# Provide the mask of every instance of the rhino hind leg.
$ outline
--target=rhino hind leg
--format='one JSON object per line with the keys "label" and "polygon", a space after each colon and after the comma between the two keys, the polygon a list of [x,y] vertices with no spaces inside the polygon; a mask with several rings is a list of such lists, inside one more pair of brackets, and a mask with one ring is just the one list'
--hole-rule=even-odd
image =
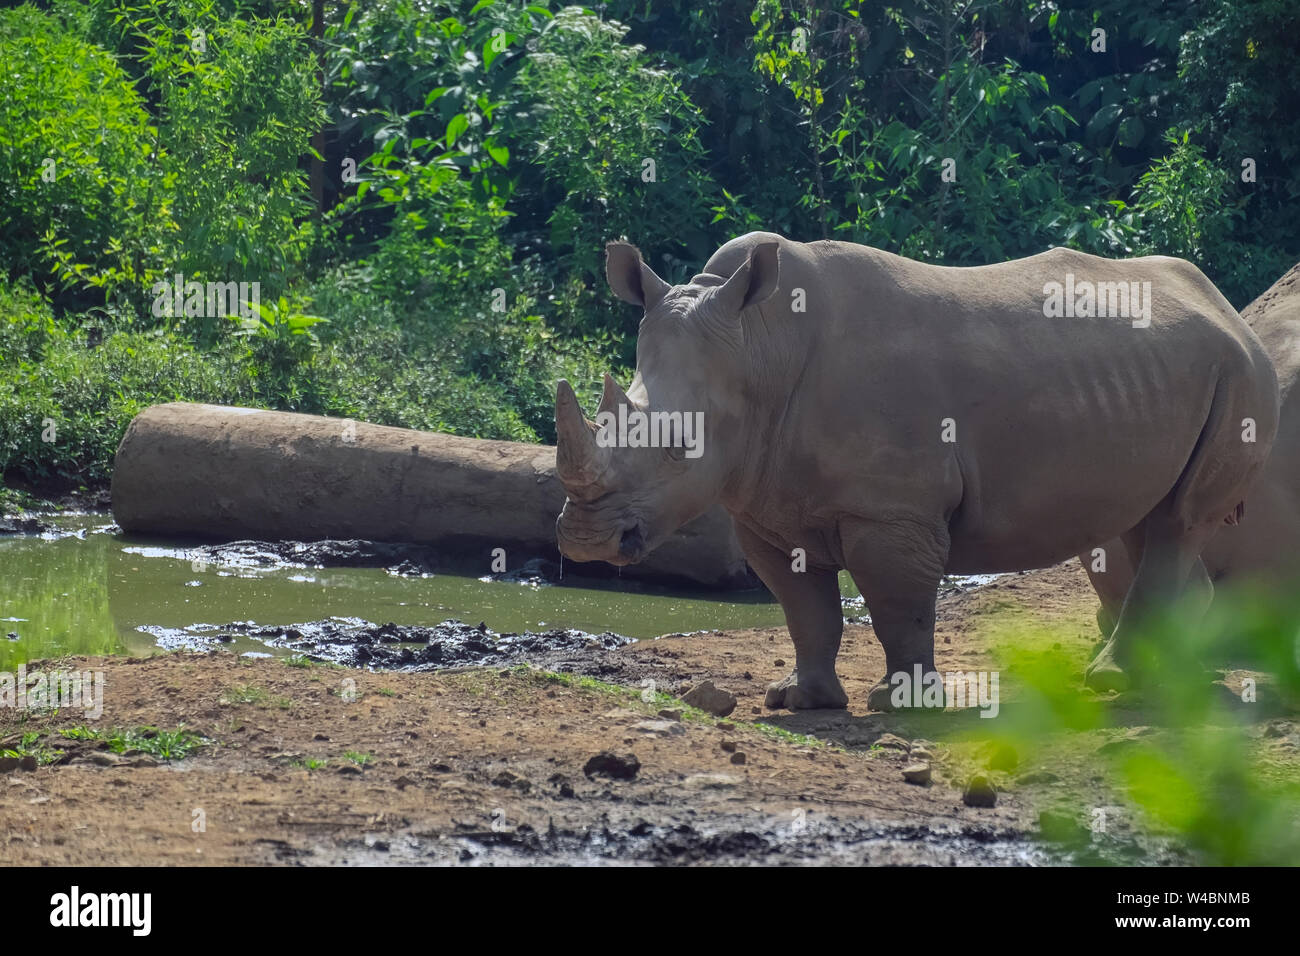
{"label": "rhino hind leg", "polygon": [[1133,671],[1137,661],[1135,651],[1139,636],[1149,629],[1156,615],[1180,598],[1190,601],[1188,609],[1195,617],[1205,612],[1213,596],[1213,587],[1199,552],[1215,529],[1218,518],[1187,530],[1164,514],[1152,514],[1145,523],[1145,538],[1137,571],[1110,638],[1085,670],[1085,685],[1097,691],[1125,691],[1143,676]]}
{"label": "rhino hind leg", "polygon": [[1079,559],[1100,601],[1096,617],[1099,630],[1104,639],[1110,638],[1114,632],[1125,600],[1131,588],[1141,556],[1144,531],[1143,524],[1139,525],[1098,549],[1079,555]]}
{"label": "rhino hind leg", "polygon": [[795,650],[795,667],[788,676],[769,685],[764,704],[771,709],[841,709],[847,706],[848,698],[835,672],[835,664],[842,636],[843,622],[837,570],[808,568],[802,572],[792,571],[789,557],[736,522],[738,539],[751,567],[782,605]]}

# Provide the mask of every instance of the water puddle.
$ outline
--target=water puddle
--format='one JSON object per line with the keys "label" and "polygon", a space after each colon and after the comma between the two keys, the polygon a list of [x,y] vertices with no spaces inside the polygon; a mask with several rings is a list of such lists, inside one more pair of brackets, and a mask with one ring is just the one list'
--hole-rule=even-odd
{"label": "water puddle", "polygon": [[[442,568],[435,549],[364,542],[236,542],[218,545],[122,535],[106,513],[40,515],[0,536],[0,670],[11,670],[27,660],[71,654],[148,654],[160,648],[221,646],[240,654],[310,654],[355,665],[421,667],[466,636],[460,626],[500,641],[503,636],[542,636],[554,653],[564,653],[572,642],[604,641],[607,634],[637,639],[675,633],[782,625],[781,607],[764,592],[682,592],[633,581],[560,579],[558,565],[536,558],[502,574],[491,574],[486,566]],[[867,621],[860,594],[845,573],[841,580],[846,616]],[[952,587],[976,586],[992,576],[949,580]],[[402,637],[382,630],[391,624],[410,631]]]}

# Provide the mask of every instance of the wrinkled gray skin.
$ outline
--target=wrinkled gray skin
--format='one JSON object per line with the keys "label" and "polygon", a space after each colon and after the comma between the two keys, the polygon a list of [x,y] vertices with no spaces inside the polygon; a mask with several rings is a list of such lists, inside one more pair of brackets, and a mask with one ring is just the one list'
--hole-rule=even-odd
{"label": "wrinkled gray skin", "polygon": [[[1215,589],[1245,582],[1275,588],[1292,588],[1300,574],[1300,388],[1295,387],[1300,379],[1300,268],[1298,264],[1240,313],[1242,318],[1259,337],[1272,360],[1279,379],[1281,406],[1279,429],[1270,456],[1253,488],[1239,524],[1220,528],[1203,549],[1202,556],[1212,588],[1201,582],[1200,600],[1208,606]],[[1114,630],[1142,554],[1142,540],[1134,533],[1101,545],[1104,555],[1080,554],[1080,560],[1101,600],[1097,623],[1107,637]],[[1104,572],[1096,558],[1104,556]]]}
{"label": "wrinkled gray skin", "polygon": [[[768,233],[750,233],[724,245],[689,284],[669,287],[625,242],[607,246],[607,278],[617,296],[643,308],[635,377],[626,395],[607,375],[602,410],[627,401],[644,410],[704,411],[704,455],[692,460],[659,448],[601,448],[566,381],[557,390],[558,471],[569,495],[556,527],[560,551],[576,560],[635,563],[684,522],[719,500],[730,512],[750,564],[782,604],[795,648],[795,671],[768,689],[768,707],[843,708],[848,700],[834,669],[843,626],[836,572],[846,568],[862,591],[887,658],[887,674],[868,696],[871,709],[889,709],[889,674],[934,669],[935,592],[943,574],[1006,571],[1049,566],[1140,526],[1146,552],[1113,639],[1087,673],[1092,687],[1123,687],[1125,654],[1145,611],[1178,595],[1188,580],[1206,575],[1198,556],[1204,542],[1237,508],[1268,454],[1279,414],[1276,377],[1258,339],[1206,278],[1190,263],[1165,257],[1110,261],[1063,249],[983,268],[952,268],[921,264],[864,246],[830,241],[802,244]],[[1044,284],[1063,281],[1069,271],[1082,281],[1150,281],[1153,300],[1151,327],[1133,328],[1128,318],[1048,318],[1043,315]],[[1243,443],[1241,421],[1255,419],[1257,441]],[[796,547],[806,552],[807,571],[791,569]],[[956,442],[941,440],[945,418],[955,423]]]}

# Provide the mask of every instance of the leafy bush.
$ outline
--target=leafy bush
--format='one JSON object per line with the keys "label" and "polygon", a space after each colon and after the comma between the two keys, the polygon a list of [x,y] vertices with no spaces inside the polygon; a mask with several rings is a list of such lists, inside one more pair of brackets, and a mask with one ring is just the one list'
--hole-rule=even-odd
{"label": "leafy bush", "polygon": [[89,282],[108,273],[134,277],[131,258],[156,225],[157,208],[149,208],[147,196],[154,179],[146,167],[153,142],[151,119],[129,78],[110,54],[65,32],[56,19],[28,5],[0,12],[0,58],[8,67],[0,105],[0,222],[6,224],[0,238],[6,268],[11,276],[33,275],[47,287],[54,279],[52,257],[56,254]]}

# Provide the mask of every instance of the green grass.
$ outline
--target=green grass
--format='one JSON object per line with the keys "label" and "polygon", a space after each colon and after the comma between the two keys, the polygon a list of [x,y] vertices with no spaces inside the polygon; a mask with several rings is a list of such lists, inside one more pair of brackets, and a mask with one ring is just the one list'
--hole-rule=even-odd
{"label": "green grass", "polygon": [[164,730],[151,726],[101,731],[82,725],[60,730],[60,735],[67,739],[107,742],[109,751],[119,754],[134,750],[167,761],[184,759],[211,742],[198,734],[184,729],[183,725],[174,730]]}
{"label": "green grass", "polygon": [[259,705],[264,703],[267,699],[267,693],[264,689],[251,685],[238,685],[227,690],[220,699],[221,704],[252,704]]}
{"label": "green grass", "polygon": [[29,756],[35,757],[40,765],[47,765],[55,762],[64,755],[64,751],[56,749],[43,745],[35,746],[42,736],[39,732],[30,731],[22,733],[17,748],[0,749],[0,756],[5,757],[21,758]]}

